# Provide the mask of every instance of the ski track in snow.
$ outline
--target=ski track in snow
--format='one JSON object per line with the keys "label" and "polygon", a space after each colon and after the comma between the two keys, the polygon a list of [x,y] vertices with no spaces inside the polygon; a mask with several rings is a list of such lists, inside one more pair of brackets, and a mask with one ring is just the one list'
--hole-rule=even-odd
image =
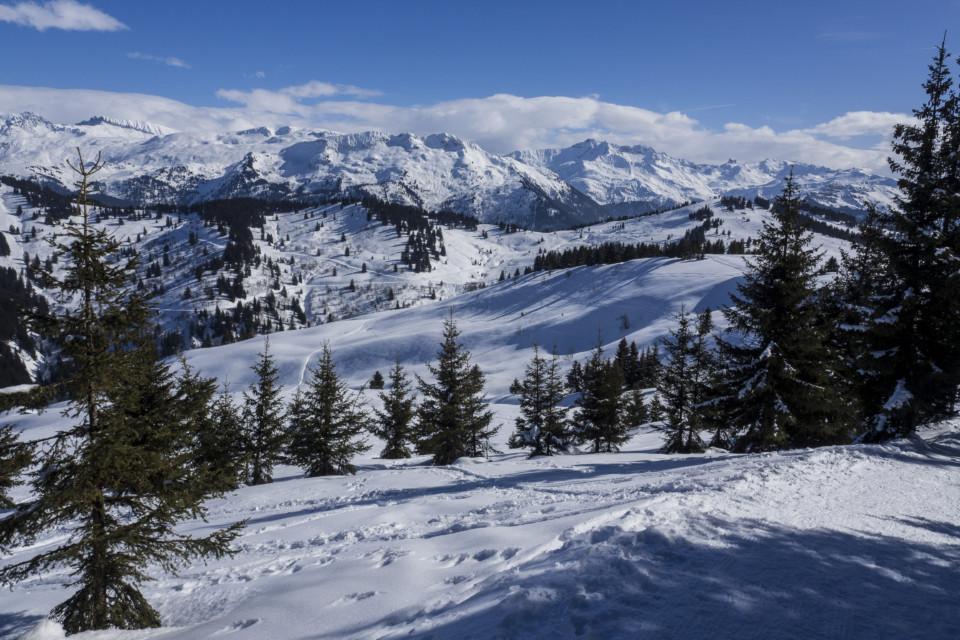
{"label": "ski track in snow", "polygon": [[[307,479],[294,468],[280,468],[275,484],[245,488],[211,504],[210,523],[184,523],[183,529],[199,533],[247,517],[235,558],[192,565],[175,577],[154,571],[157,581],[145,584],[144,592],[161,613],[165,628],[140,632],[90,632],[89,638],[464,638],[940,638],[955,637],[955,595],[960,582],[960,421],[915,438],[881,446],[850,446],[747,456],[715,453],[691,457],[654,454],[660,436],[642,432],[620,454],[575,454],[528,460],[514,453],[431,468],[421,458],[402,462],[364,458],[356,476]],[[64,597],[65,571],[26,581],[0,599],[0,636],[17,637]],[[55,638],[56,627],[40,625],[35,638]]]}

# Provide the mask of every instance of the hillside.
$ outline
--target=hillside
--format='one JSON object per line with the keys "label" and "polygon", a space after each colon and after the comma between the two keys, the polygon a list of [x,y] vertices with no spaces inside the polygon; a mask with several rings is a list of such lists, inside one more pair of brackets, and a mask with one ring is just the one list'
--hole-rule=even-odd
{"label": "hillside", "polygon": [[[574,230],[551,232],[517,231],[492,225],[469,226],[429,220],[420,212],[391,225],[385,213],[377,214],[361,204],[291,205],[279,211],[262,202],[230,201],[221,206],[205,205],[202,212],[164,212],[109,208],[95,210],[95,223],[120,241],[124,255],[140,259],[137,286],[155,292],[164,347],[169,352],[219,344],[256,335],[341,321],[383,311],[438,304],[467,292],[506,286],[533,267],[538,256],[608,243],[669,245],[706,224],[693,214],[707,205],[713,213],[703,237],[705,242],[744,243],[755,237],[770,213],[760,208],[730,209],[716,200],[630,220],[599,223]],[[22,275],[26,258],[36,267],[46,265],[56,273],[62,266],[51,262],[49,206],[31,200],[34,196],[0,184],[0,229],[11,253],[0,257],[0,265]],[[246,233],[246,257],[234,265],[226,248]],[[837,255],[842,240],[818,235],[817,243],[830,255]],[[582,285],[567,279],[562,286],[574,291]],[[42,292],[42,282],[31,283]]]}

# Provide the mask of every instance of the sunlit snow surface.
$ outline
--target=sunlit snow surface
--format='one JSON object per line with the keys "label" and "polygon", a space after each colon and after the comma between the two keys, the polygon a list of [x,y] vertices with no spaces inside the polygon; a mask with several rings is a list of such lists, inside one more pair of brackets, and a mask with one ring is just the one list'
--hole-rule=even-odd
{"label": "sunlit snow surface", "polygon": [[[529,460],[513,451],[435,468],[422,458],[399,462],[376,459],[380,443],[359,461],[357,476],[306,479],[294,468],[279,468],[275,484],[244,488],[210,504],[210,523],[183,523],[183,530],[201,534],[241,519],[249,521],[233,558],[193,564],[174,577],[153,569],[143,592],[162,614],[164,629],[137,632],[103,631],[82,638],[436,638],[955,638],[956,595],[960,582],[960,421],[922,432],[921,438],[878,446],[854,446],[748,456],[722,453],[674,457],[656,454],[661,436],[644,429],[618,454],[573,454]],[[566,366],[587,352],[600,334],[610,356],[621,335],[645,345],[665,334],[681,304],[692,310],[722,305],[742,270],[741,257],[715,256],[703,261],[651,260],[527,276],[433,305],[371,315],[269,337],[288,395],[329,339],[339,371],[355,389],[399,356],[409,371],[424,374],[439,345],[442,322],[452,305],[464,344],[487,375],[487,394],[502,428],[492,444],[503,451],[518,408],[507,388],[530,358],[532,340],[549,349],[555,342]],[[31,578],[0,596],[0,636],[14,638],[32,629],[32,638],[57,638],[58,628],[40,620],[68,595],[66,570]],[[189,362],[241,392],[249,383],[261,340],[187,352]],[[16,418],[28,438],[48,436],[61,418],[55,410]],[[14,550],[11,562],[62,541],[65,531],[50,531],[29,549]]]}

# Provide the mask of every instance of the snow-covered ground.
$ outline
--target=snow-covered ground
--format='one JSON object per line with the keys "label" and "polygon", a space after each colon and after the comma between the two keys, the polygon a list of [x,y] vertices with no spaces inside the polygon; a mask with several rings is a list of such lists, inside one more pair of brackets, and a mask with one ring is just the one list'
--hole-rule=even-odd
{"label": "snow-covered ground", "polygon": [[[244,488],[210,504],[210,523],[183,523],[183,530],[201,533],[246,518],[235,558],[194,564],[173,577],[153,568],[143,592],[162,614],[164,628],[139,632],[101,631],[79,636],[98,639],[305,638],[804,638],[948,638],[957,636],[956,595],[960,582],[960,420],[923,431],[920,438],[878,446],[851,446],[747,456],[717,452],[691,456],[659,455],[660,435],[644,429],[618,454],[573,454],[529,460],[516,451],[437,468],[422,458],[402,462],[379,460],[380,443],[358,461],[357,476],[305,479],[296,468],[281,468],[272,485]],[[744,267],[740,256],[709,256],[702,262],[656,259],[530,275],[433,304],[274,334],[269,341],[288,397],[328,340],[339,371],[355,389],[399,358],[408,371],[424,375],[440,344],[442,321],[452,306],[463,342],[487,376],[488,399],[502,428],[492,444],[503,451],[518,408],[507,388],[530,358],[534,340],[548,349],[555,343],[567,367],[601,339],[609,355],[622,336],[644,348],[666,333],[681,305],[696,311],[725,304]],[[32,577],[0,596],[0,637],[55,638],[59,629],[42,618],[67,596],[65,570]],[[240,392],[254,379],[250,367],[264,343],[251,341],[187,352],[188,362]],[[10,416],[30,439],[50,435],[61,418],[56,408],[41,415]],[[11,562],[61,541],[65,531],[49,531],[31,548],[14,550]]]}
{"label": "snow-covered ground", "polygon": [[[658,434],[642,432],[620,454],[570,455],[528,460],[518,453],[461,461],[449,467],[427,467],[422,459],[400,462],[365,459],[356,476],[305,479],[294,469],[283,469],[274,485],[244,488],[211,505],[210,527],[249,519],[234,559],[193,565],[175,577],[156,572],[144,592],[162,614],[165,628],[139,632],[101,631],[77,636],[104,639],[309,638],[936,638],[957,637],[956,594],[960,582],[960,422],[923,432],[922,437],[881,446],[852,446],[748,456],[719,453],[690,456],[657,455]],[[32,628],[31,638],[56,638],[58,629],[41,618],[65,596],[63,572],[27,580],[0,598],[0,636],[13,637]],[[183,529],[203,533],[209,526],[189,523]],[[60,533],[52,532],[39,545],[55,543]]]}

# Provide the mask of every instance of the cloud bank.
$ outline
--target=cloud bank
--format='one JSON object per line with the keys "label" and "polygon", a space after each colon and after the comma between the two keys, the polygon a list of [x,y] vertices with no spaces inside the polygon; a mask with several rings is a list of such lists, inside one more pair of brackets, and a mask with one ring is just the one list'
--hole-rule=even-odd
{"label": "cloud bank", "polygon": [[13,5],[0,5],[0,21],[34,28],[40,31],[52,29],[83,31],[116,31],[129,29],[125,24],[89,5],[79,3],[75,0],[54,0],[41,4],[30,2],[23,2]]}
{"label": "cloud bank", "polygon": [[[888,173],[889,138],[894,123],[909,121],[909,115],[881,112],[854,111],[810,128],[778,131],[767,126],[753,127],[740,123],[727,123],[722,130],[709,130],[684,112],[661,113],[602,101],[595,96],[577,97],[547,96],[528,98],[505,94],[446,101],[420,106],[399,106],[370,101],[378,92],[346,85],[317,82],[275,90],[258,89],[247,91],[222,89],[216,94],[230,105],[222,107],[198,107],[157,96],[96,91],[0,86],[0,113],[33,111],[55,122],[74,123],[96,115],[151,122],[178,130],[217,131],[285,125],[353,132],[376,129],[394,133],[408,132],[423,135],[444,131],[475,142],[492,153],[507,153],[515,150],[567,146],[591,137],[624,145],[643,144],[675,156],[699,162],[721,163],[731,158],[751,162],[769,158],[841,168],[858,167],[878,173]],[[850,145],[850,138],[871,136],[870,149]]]}

